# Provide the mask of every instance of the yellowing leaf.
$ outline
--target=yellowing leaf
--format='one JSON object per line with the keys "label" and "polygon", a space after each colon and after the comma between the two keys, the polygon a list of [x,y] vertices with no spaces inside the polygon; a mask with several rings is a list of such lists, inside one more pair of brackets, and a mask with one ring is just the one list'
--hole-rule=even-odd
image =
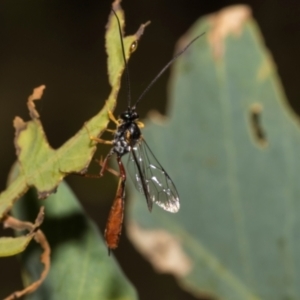
{"label": "yellowing leaf", "polygon": [[[106,128],[109,121],[108,115],[108,111],[113,111],[116,104],[116,100],[120,86],[120,81],[124,68],[124,63],[121,50],[119,31],[115,15],[111,13],[108,21],[106,35],[106,47],[108,58],[108,65],[109,79],[112,89],[108,98],[99,113],[85,123],[83,127],[77,133],[58,149],[54,150],[48,143],[42,124],[39,119],[39,116],[34,107],[33,100],[39,99],[42,95],[45,86],[35,89],[33,94],[28,99],[28,107],[32,120],[27,122],[23,121],[20,117],[16,117],[14,124],[16,131],[15,144],[17,152],[20,172],[19,175],[0,196],[0,217],[10,210],[14,202],[26,192],[29,187],[36,187],[40,199],[44,198],[51,194],[57,187],[61,181],[68,173],[75,172],[84,172],[88,166],[96,149],[95,142],[91,141],[90,136],[100,136]],[[141,25],[136,34],[124,38],[125,57],[129,58],[132,50],[132,43],[138,40],[143,33],[145,25]],[[123,27],[124,24],[124,15],[119,2],[121,1],[114,1],[113,7],[119,18]]]}

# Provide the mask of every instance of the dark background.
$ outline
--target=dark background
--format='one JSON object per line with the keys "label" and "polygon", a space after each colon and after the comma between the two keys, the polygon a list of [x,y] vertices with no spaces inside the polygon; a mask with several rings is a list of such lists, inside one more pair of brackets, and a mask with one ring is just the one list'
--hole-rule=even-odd
{"label": "dark background", "polygon": [[[109,88],[106,73],[106,58],[104,50],[104,29],[110,10],[111,1],[97,0],[51,0],[0,0],[0,119],[1,123],[0,132],[1,149],[0,154],[0,189],[4,189],[8,172],[15,159],[15,152],[13,144],[14,131],[12,125],[13,118],[18,115],[27,120],[26,100],[34,87],[44,83],[47,87],[42,103],[38,104],[46,134],[52,147],[57,148],[78,131],[84,122],[97,113],[102,106],[109,92]],[[140,24],[148,20],[152,22],[148,28],[130,62],[130,67],[133,98],[137,97],[167,61],[172,57],[175,43],[200,16],[214,12],[226,6],[238,3],[238,1],[160,0],[124,0],[122,5],[126,14],[126,33],[134,33]],[[299,92],[300,42],[300,2],[296,0],[254,0],[242,2],[250,5],[267,44],[273,55],[289,101],[296,111],[300,112],[298,96]],[[180,299],[189,300],[195,298],[180,289],[175,280],[169,275],[157,275],[148,262],[139,255],[127,239],[124,231],[120,245],[115,254],[126,274],[136,287],[142,299]],[[102,233],[117,183],[109,177],[98,180],[84,179],[69,175],[68,180],[91,217],[99,226]],[[0,298],[21,287],[20,273],[17,258],[0,258]],[[163,114],[166,106],[168,74],[165,74],[145,97],[138,108],[142,119],[150,109],[157,109]],[[126,108],[125,96],[123,91],[119,98],[117,113]]]}

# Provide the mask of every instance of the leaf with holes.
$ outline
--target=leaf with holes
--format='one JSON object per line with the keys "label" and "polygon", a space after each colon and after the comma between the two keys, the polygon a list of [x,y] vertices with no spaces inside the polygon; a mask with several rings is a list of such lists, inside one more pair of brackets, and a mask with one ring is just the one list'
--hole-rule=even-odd
{"label": "leaf with holes", "polygon": [[180,196],[181,208],[177,214],[170,214],[157,208],[149,215],[143,195],[133,202],[130,208],[130,215],[127,219],[129,235],[134,243],[149,259],[159,271],[172,273],[177,277],[181,285],[194,294],[200,295],[204,293],[228,300],[253,299],[275,300],[288,299],[299,299],[300,291],[300,220],[300,194],[298,156],[300,152],[300,135],[299,120],[291,110],[284,95],[273,61],[263,42],[256,24],[251,17],[250,8],[243,6],[233,6],[199,20],[179,43],[180,49],[201,32],[206,31],[206,35],[192,46],[174,65],[170,88],[169,120],[153,117],[145,124],[144,137],[175,183]]}
{"label": "leaf with holes", "polygon": [[[112,257],[108,256],[107,248],[98,230],[93,222],[87,217],[75,196],[66,184],[63,181],[58,188],[57,192],[42,202],[37,199],[35,191],[31,190],[23,197],[22,201],[18,201],[15,205],[13,209],[14,214],[20,219],[31,219],[35,214],[41,204],[45,207],[45,217],[43,225],[43,231],[47,237],[51,248],[51,267],[48,276],[38,289],[27,297],[31,300],[38,299],[92,299],[131,300],[138,299],[134,289],[118,266],[116,260]],[[25,286],[38,279],[42,270],[40,259],[40,250],[38,246],[32,245],[22,255],[22,265],[25,270],[23,278]]]}
{"label": "leaf with holes", "polygon": [[[16,131],[15,138],[15,144],[20,170],[19,174],[0,195],[0,219],[12,208],[15,201],[19,198],[27,191],[29,187],[35,187],[37,191],[39,198],[45,198],[55,191],[60,182],[68,173],[75,172],[84,172],[88,166],[96,149],[95,143],[91,141],[90,136],[98,136],[105,130],[109,120],[108,115],[108,111],[113,111],[116,104],[116,100],[120,86],[120,81],[124,68],[124,64],[120,42],[120,37],[118,25],[115,15],[111,12],[108,21],[106,35],[106,47],[108,58],[108,70],[109,82],[112,89],[103,109],[91,119],[87,121],[79,132],[77,133],[58,149],[54,150],[49,144],[37,111],[35,107],[34,101],[41,98],[45,88],[45,85],[35,89],[33,93],[29,98],[27,104],[32,121],[24,122],[20,117],[16,117],[14,121],[14,126]],[[16,252],[22,251],[29,241],[29,236],[26,240],[18,238],[14,241],[0,238],[0,246],[6,247],[2,255],[16,254]],[[145,25],[141,25],[136,34],[124,38],[125,58],[129,59],[131,53],[137,41],[143,33]],[[120,20],[122,28],[124,27],[124,14],[120,4],[120,0],[116,0],[112,5]],[[7,247],[12,247],[10,251]]]}

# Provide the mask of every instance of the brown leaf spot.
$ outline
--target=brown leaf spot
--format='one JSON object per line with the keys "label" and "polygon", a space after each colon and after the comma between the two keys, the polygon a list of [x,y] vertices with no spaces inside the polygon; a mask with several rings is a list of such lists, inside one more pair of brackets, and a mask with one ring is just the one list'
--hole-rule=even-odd
{"label": "brown leaf spot", "polygon": [[160,114],[158,111],[154,110],[150,110],[147,115],[147,118],[151,120],[154,123],[158,125],[165,125],[167,123],[168,119],[169,118],[165,115]]}
{"label": "brown leaf spot", "polygon": [[22,119],[21,118],[17,116],[17,118],[16,116],[13,122],[13,125],[16,131],[20,131],[26,129],[26,122],[22,121],[24,120]]}
{"label": "brown leaf spot", "polygon": [[238,37],[242,32],[244,24],[251,16],[251,8],[246,5],[234,5],[223,9],[216,13],[208,17],[210,23],[212,28],[208,35],[208,39],[210,44],[212,48],[215,59],[219,59],[224,56],[225,48],[224,41],[227,36],[231,33]]}
{"label": "brown leaf spot", "polygon": [[271,54],[264,57],[266,58],[262,61],[262,62],[259,68],[258,69],[257,76],[257,80],[260,82],[262,82],[268,78],[272,73],[276,67],[273,61],[272,60]]}
{"label": "brown leaf spot", "polygon": [[38,193],[38,199],[45,199],[49,196],[54,193],[56,193],[57,189],[57,187],[56,185],[53,189],[45,191],[37,191]]}
{"label": "brown leaf spot", "polygon": [[116,12],[121,9],[120,2],[121,4],[121,0],[115,0],[112,5],[113,10]]}
{"label": "brown leaf spot", "polygon": [[191,272],[192,266],[191,260],[189,258],[184,252],[180,243],[181,242],[168,232],[164,230],[149,230],[143,229],[137,224],[133,222],[130,222],[127,227],[128,234],[131,240],[142,254],[149,260],[157,271],[163,273],[168,273],[172,274],[177,277],[182,277],[186,275]]}

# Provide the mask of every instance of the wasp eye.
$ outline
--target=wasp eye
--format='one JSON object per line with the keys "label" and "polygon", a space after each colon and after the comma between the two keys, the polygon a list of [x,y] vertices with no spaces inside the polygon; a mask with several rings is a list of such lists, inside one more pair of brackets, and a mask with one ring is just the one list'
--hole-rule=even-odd
{"label": "wasp eye", "polygon": [[138,41],[137,40],[133,42],[130,47],[130,53],[132,53],[136,50],[138,45]]}

